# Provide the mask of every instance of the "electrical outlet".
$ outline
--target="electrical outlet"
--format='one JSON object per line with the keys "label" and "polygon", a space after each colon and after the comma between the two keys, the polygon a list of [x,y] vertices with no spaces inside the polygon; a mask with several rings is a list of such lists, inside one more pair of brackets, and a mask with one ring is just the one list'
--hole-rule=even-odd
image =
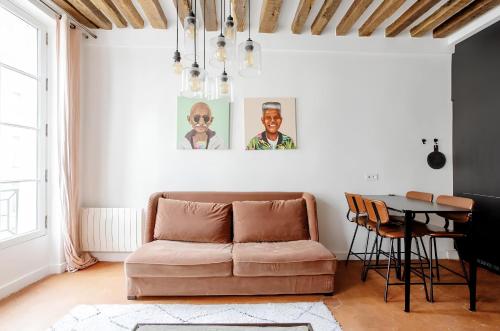
{"label": "electrical outlet", "polygon": [[365,174],[365,178],[367,181],[374,182],[379,180],[379,175],[375,173],[371,173],[369,174]]}

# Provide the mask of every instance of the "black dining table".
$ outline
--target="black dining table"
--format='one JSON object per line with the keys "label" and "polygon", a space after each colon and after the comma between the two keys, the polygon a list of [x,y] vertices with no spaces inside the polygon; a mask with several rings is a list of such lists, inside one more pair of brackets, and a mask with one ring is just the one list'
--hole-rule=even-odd
{"label": "black dining table", "polygon": [[[404,214],[404,228],[405,232],[404,243],[404,271],[405,301],[404,312],[410,312],[410,287],[411,256],[412,224],[416,214],[429,214],[443,212],[466,213],[470,213],[470,210],[436,203],[434,202],[428,202],[407,198],[403,196],[393,195],[365,195],[362,197],[372,200],[379,200],[384,202],[389,210],[396,211]],[[477,265],[476,256],[474,248],[475,246],[471,243],[469,247],[472,247],[469,262],[469,277],[470,311],[476,311],[476,281]],[[473,234],[467,238],[473,240]]]}

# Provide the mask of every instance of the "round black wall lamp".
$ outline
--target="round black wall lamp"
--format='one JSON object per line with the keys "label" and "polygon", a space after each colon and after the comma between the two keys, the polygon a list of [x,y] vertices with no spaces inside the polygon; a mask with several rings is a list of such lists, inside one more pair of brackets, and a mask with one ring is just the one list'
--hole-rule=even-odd
{"label": "round black wall lamp", "polygon": [[446,159],[445,155],[441,152],[439,151],[438,144],[438,140],[436,137],[434,140],[434,151],[430,153],[427,157],[427,162],[430,167],[434,169],[439,169],[443,168],[446,163]]}

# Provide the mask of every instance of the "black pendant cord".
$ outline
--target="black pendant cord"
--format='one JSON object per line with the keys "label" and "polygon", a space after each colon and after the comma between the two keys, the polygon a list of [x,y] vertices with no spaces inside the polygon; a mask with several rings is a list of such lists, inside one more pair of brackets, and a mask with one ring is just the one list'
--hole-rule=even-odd
{"label": "black pendant cord", "polygon": [[220,35],[223,36],[223,29],[222,25],[223,21],[223,0],[221,0],[220,3]]}
{"label": "black pendant cord", "polygon": [[[205,70],[206,68],[206,32],[205,23],[204,21],[203,34],[203,44],[204,42],[203,49],[203,66]],[[203,1],[203,17],[205,20],[206,16],[206,1],[207,0]]]}
{"label": "black pendant cord", "polygon": [[194,14],[195,18],[194,25],[194,63],[198,62],[197,61],[197,40],[197,20],[197,4],[196,6],[197,1],[195,0],[194,3]]}
{"label": "black pendant cord", "polygon": [[250,8],[251,8],[250,6],[251,0],[248,0],[248,30],[249,38],[247,39],[251,40],[250,32],[251,24],[250,24],[251,22],[250,15],[251,17],[250,12]]}
{"label": "black pendant cord", "polygon": [[176,6],[177,10],[176,11],[177,15],[176,22],[176,51],[178,51],[179,38],[178,33],[179,17],[179,7],[178,0],[176,0]]}

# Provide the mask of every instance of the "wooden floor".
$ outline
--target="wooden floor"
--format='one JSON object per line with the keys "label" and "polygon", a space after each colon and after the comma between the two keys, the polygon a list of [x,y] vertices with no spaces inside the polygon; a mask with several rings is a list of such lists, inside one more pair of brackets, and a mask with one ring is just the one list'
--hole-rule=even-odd
{"label": "wooden floor", "polygon": [[[436,302],[432,304],[425,301],[423,286],[412,286],[412,313],[403,313],[403,286],[394,286],[390,288],[388,304],[383,302],[384,280],[374,272],[370,272],[366,283],[360,281],[360,264],[352,261],[347,268],[340,262],[336,278],[336,293],[332,298],[319,295],[297,296],[225,297],[152,298],[139,301],[127,301],[126,297],[123,267],[122,263],[106,263],[102,262],[86,270],[75,273],[67,273],[51,276],[38,282],[11,296],[0,301],[0,330],[44,330],[78,304],[175,303],[250,303],[312,301],[323,300],[327,305],[345,330],[500,330],[500,277],[484,270],[478,271],[478,312],[468,311],[468,292],[465,286],[440,286],[435,291]],[[458,263],[453,262],[447,264],[458,268]]]}

